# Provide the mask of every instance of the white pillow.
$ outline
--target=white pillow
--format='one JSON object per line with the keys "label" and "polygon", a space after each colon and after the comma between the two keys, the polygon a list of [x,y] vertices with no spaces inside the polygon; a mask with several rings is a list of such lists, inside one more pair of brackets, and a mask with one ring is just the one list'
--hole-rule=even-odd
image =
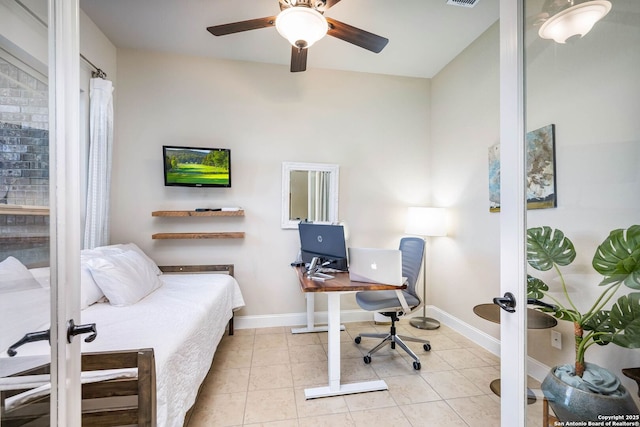
{"label": "white pillow", "polygon": [[123,252],[128,250],[132,250],[137,252],[145,261],[156,275],[161,275],[162,272],[154,261],[148,256],[134,243],[128,243],[124,244],[117,244],[106,246],[98,247],[93,249],[93,251],[104,253],[108,254],[116,252]]}
{"label": "white pillow", "polygon": [[95,281],[87,264],[88,261],[96,257],[103,256],[101,252],[93,250],[81,250],[81,257],[80,283],[81,293],[81,297],[80,301],[81,305],[81,310],[97,302],[105,296],[103,292]]}
{"label": "white pillow", "polygon": [[101,289],[95,281],[87,264],[86,265],[87,260],[83,260],[81,263],[80,282],[81,292],[81,310],[97,302],[105,296]]}
{"label": "white pillow", "polygon": [[[94,281],[90,271],[86,265],[81,261],[80,285],[81,295],[81,309],[84,309],[104,298],[104,294]],[[47,267],[28,269],[38,283],[44,288],[50,288],[50,268]]]}
{"label": "white pillow", "polygon": [[140,300],[161,286],[162,283],[147,261],[136,250],[129,250],[119,253],[115,253],[89,259],[87,265],[91,272],[93,278],[109,300],[110,304],[116,306],[125,306],[133,304]]}
{"label": "white pillow", "polygon": [[0,293],[11,292],[23,290],[39,288],[40,285],[26,267],[17,259],[11,256],[0,262]]}
{"label": "white pillow", "polygon": [[50,287],[50,267],[39,267],[37,268],[33,268],[29,269],[29,271],[37,282],[39,283],[41,287],[46,288]]}

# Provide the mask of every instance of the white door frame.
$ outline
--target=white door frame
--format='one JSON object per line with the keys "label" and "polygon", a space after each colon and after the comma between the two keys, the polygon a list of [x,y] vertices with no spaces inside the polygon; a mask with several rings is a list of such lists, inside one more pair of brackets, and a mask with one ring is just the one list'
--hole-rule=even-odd
{"label": "white door frame", "polygon": [[501,264],[501,294],[511,292],[516,298],[516,312],[511,314],[501,309],[501,427],[526,426],[527,401],[526,396],[526,290],[524,285],[526,276],[526,250],[524,233],[526,229],[524,132],[524,86],[523,35],[524,0],[500,0],[500,97],[501,187],[500,238]]}
{"label": "white door frame", "polygon": [[78,340],[72,340],[72,344],[67,344],[67,326],[70,319],[80,323],[79,283],[80,269],[80,208],[79,173],[80,169],[79,116],[79,14],[78,0],[48,0],[49,16],[48,22],[49,52],[49,122],[51,258],[51,382],[50,426],[81,426],[80,359],[80,345]]}

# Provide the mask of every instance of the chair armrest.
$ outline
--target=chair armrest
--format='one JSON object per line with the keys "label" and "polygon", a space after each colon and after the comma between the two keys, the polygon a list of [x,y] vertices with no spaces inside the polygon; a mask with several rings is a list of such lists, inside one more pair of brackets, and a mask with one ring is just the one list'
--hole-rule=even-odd
{"label": "chair armrest", "polygon": [[405,315],[411,312],[411,309],[410,309],[402,291],[398,289],[399,290],[395,290],[397,296],[400,302],[403,309]]}

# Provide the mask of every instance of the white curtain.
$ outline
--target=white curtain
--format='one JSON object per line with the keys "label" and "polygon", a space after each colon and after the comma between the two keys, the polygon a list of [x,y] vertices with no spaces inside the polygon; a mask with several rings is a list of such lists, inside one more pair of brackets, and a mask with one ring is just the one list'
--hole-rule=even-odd
{"label": "white curtain", "polygon": [[311,187],[309,193],[313,197],[310,197],[314,202],[313,210],[309,210],[314,213],[314,217],[316,221],[329,221],[329,184],[330,176],[329,172],[317,171],[312,173],[314,178],[311,180]]}
{"label": "white curtain", "polygon": [[111,81],[93,77],[90,81],[90,136],[89,159],[87,190],[87,204],[83,247],[88,249],[108,244],[109,232],[109,202],[113,137],[113,100],[112,96],[113,88]]}

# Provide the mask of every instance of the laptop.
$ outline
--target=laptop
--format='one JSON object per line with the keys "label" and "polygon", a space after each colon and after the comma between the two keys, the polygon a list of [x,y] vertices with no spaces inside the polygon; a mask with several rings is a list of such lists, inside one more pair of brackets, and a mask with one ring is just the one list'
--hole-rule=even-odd
{"label": "laptop", "polygon": [[402,276],[402,255],[400,250],[371,248],[349,248],[349,276],[351,281],[364,282],[402,286],[405,280]]}

